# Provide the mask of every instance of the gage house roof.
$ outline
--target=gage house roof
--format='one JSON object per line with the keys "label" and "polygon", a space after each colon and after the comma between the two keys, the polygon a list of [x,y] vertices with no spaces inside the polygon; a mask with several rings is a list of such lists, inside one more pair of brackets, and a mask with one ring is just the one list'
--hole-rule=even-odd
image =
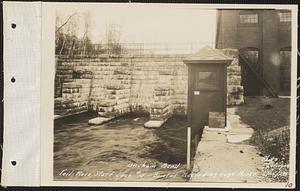
{"label": "gage house roof", "polygon": [[206,47],[200,49],[199,51],[183,60],[185,64],[206,64],[204,63],[211,64],[225,64],[229,65],[232,61],[233,59],[227,56],[220,51],[221,50],[211,48],[206,46]]}

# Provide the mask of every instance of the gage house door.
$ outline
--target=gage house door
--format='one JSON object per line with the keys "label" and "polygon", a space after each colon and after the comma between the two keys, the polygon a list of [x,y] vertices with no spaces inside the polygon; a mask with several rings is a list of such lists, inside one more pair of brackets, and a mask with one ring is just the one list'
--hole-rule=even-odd
{"label": "gage house door", "polygon": [[226,124],[226,120],[227,84],[227,66],[232,60],[215,49],[204,48],[190,58],[184,61],[188,67],[188,116],[189,122],[194,132],[196,133],[202,128],[208,124],[209,112],[224,112],[225,116],[225,120],[224,124]]}

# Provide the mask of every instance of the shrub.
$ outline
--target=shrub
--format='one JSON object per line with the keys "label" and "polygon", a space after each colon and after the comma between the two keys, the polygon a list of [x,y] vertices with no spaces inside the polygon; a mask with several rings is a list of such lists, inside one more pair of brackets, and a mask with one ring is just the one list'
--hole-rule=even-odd
{"label": "shrub", "polygon": [[288,163],[289,157],[289,152],[290,134],[290,130],[289,126],[285,126],[266,132],[256,131],[253,137],[252,138],[252,142],[256,144],[261,152],[265,155],[269,155],[270,157],[274,157],[278,159],[280,161],[284,163]]}

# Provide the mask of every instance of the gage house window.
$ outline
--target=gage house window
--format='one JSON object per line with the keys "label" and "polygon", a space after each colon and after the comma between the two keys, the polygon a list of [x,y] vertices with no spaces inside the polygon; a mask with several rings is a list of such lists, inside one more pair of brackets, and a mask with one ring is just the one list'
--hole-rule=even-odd
{"label": "gage house window", "polygon": [[214,89],[218,88],[219,84],[219,69],[213,68],[208,68],[203,71],[197,71],[196,81],[196,89]]}
{"label": "gage house window", "polygon": [[279,21],[282,22],[291,22],[291,12],[279,12]]}
{"label": "gage house window", "polygon": [[242,13],[244,14],[240,14],[240,23],[243,24],[253,24],[258,23],[258,14],[256,13]]}

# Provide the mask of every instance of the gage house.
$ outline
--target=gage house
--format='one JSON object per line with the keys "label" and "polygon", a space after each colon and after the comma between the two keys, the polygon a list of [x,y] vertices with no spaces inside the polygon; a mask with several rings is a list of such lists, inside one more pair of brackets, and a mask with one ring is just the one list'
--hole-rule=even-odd
{"label": "gage house", "polygon": [[196,142],[198,136],[203,128],[211,123],[210,120],[214,120],[213,114],[217,114],[217,119],[219,122],[219,124],[223,124],[224,129],[226,125],[226,116],[227,94],[227,67],[232,61],[232,59],[223,54],[221,51],[208,47],[204,47],[194,54],[184,60],[184,62],[188,67],[188,111],[187,109],[188,120],[191,127],[194,135],[196,135]]}

